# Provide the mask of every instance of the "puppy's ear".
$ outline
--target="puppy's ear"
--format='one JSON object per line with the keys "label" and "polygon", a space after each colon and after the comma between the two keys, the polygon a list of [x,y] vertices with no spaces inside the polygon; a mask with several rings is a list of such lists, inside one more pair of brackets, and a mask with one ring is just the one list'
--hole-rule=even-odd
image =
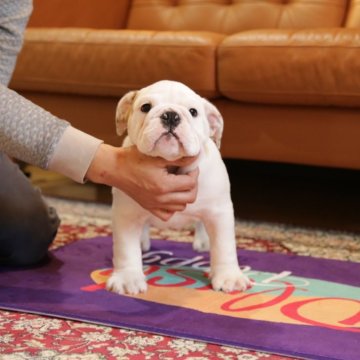
{"label": "puppy's ear", "polygon": [[207,100],[203,98],[203,99],[205,110],[206,115],[210,126],[210,137],[216,144],[219,149],[220,147],[224,124],[223,125],[223,120],[222,116],[217,108],[211,103]]}
{"label": "puppy's ear", "polygon": [[131,112],[132,106],[133,103],[137,93],[137,91],[130,91],[122,97],[118,103],[116,110],[116,115],[115,119],[116,129],[117,135],[121,136],[125,131],[127,127],[128,118]]}

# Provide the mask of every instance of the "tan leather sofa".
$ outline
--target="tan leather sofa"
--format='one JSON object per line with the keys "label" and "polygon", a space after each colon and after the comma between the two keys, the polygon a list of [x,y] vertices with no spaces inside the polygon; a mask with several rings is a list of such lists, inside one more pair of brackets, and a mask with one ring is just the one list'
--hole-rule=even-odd
{"label": "tan leather sofa", "polygon": [[360,0],[208,0],[34,0],[34,12],[29,24],[23,50],[20,54],[11,86],[32,100],[69,121],[74,125],[113,144],[119,144],[114,128],[114,114],[117,101],[127,91],[139,88],[160,79],[174,79],[185,83],[217,105],[225,118],[225,130],[222,145],[223,157],[360,169]]}

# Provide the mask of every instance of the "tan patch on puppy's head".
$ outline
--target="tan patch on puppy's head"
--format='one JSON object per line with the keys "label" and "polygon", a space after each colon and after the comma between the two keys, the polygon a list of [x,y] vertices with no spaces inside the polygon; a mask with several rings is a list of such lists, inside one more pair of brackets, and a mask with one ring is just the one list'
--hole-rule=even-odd
{"label": "tan patch on puppy's head", "polygon": [[123,135],[126,130],[128,125],[127,123],[132,111],[132,106],[138,92],[136,91],[130,91],[122,97],[118,103],[116,110],[115,124],[116,126],[116,132],[119,136]]}
{"label": "tan patch on puppy's head", "polygon": [[213,141],[214,141],[218,148],[220,148],[224,125],[223,119],[222,116],[217,108],[211,103],[207,100],[203,99],[204,103],[205,111],[209,124],[210,128],[210,136]]}

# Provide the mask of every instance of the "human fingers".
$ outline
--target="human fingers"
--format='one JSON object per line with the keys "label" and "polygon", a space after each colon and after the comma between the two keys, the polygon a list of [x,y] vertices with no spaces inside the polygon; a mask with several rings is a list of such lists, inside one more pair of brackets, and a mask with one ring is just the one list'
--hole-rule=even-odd
{"label": "human fingers", "polygon": [[160,209],[151,209],[150,212],[154,215],[160,219],[164,221],[168,221],[173,216],[175,212],[169,211],[170,210]]}
{"label": "human fingers", "polygon": [[186,205],[195,202],[197,195],[197,188],[195,188],[190,190],[181,192],[172,192],[160,195],[157,198],[157,203],[162,205],[159,207],[166,209],[176,211],[181,211],[185,210]]}
{"label": "human fingers", "polygon": [[198,155],[196,156],[189,156],[180,158],[180,159],[168,162],[168,165],[172,166],[176,166],[183,167],[188,166],[192,164],[198,159]]}
{"label": "human fingers", "polygon": [[163,193],[173,192],[177,192],[190,191],[196,189],[197,192],[197,184],[199,173],[199,169],[197,168],[193,170],[186,174],[181,174],[177,175],[173,174],[167,174],[168,179],[167,180],[166,185],[167,183],[167,188],[165,192]]}

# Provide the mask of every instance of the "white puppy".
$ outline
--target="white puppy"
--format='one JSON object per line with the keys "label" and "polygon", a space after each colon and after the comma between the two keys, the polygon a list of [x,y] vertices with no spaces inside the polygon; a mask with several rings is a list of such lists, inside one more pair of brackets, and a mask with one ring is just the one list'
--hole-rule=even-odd
{"label": "white puppy", "polygon": [[[172,81],[160,81],[138,91],[129,92],[119,102],[116,113],[116,124],[117,132],[120,136],[127,128],[128,134],[122,146],[136,145],[139,151],[150,156],[158,156],[171,161],[182,157],[199,155],[197,163],[190,167],[199,167],[198,192],[196,201],[186,207],[185,211],[176,213],[168,222],[164,222],[155,217],[123,192],[113,188],[113,260],[114,270],[107,282],[107,289],[122,294],[136,294],[147,290],[146,280],[142,268],[142,258],[141,249],[145,251],[150,249],[149,226],[181,228],[190,223],[195,224],[195,234],[194,249],[199,250],[210,250],[210,275],[213,289],[228,292],[236,290],[244,290],[250,286],[250,281],[241,271],[238,264],[236,248],[233,207],[230,195],[230,185],[227,172],[218,149],[222,135],[223,125],[222,117],[216,107],[183,84]],[[181,168],[178,173],[187,173],[190,168]]]}

